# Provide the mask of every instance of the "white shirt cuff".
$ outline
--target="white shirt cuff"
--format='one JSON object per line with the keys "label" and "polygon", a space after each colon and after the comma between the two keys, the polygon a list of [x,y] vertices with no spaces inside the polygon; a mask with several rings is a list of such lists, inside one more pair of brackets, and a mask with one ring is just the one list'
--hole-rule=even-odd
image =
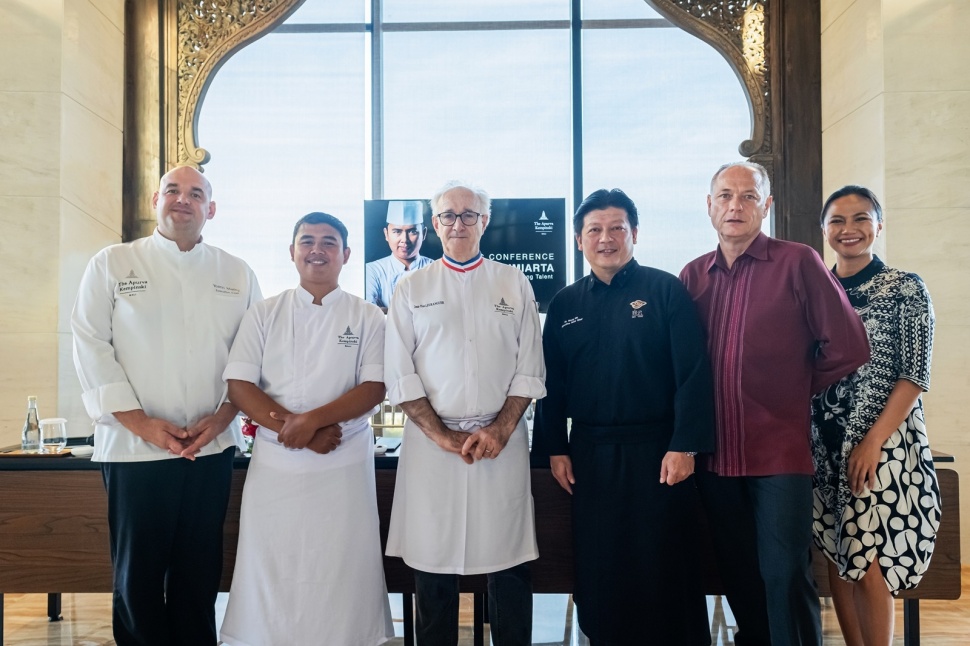
{"label": "white shirt cuff", "polygon": [[373,365],[362,365],[360,369],[358,383],[370,382],[383,382],[384,378],[384,368],[382,364],[377,364]]}
{"label": "white shirt cuff", "polygon": [[136,410],[142,407],[133,390],[128,382],[118,382],[98,387],[82,393],[82,401],[86,411],[92,420],[98,423],[108,423],[114,420],[111,416],[114,412]]}
{"label": "white shirt cuff", "polygon": [[414,374],[410,374],[402,378],[388,388],[388,399],[392,405],[398,405],[402,403],[419,399],[427,396],[423,383],[418,375]]}
{"label": "white shirt cuff", "polygon": [[546,391],[543,379],[530,376],[516,375],[513,378],[509,388],[508,395],[533,399],[540,399],[546,396]]}
{"label": "white shirt cuff", "polygon": [[222,377],[225,382],[232,379],[249,382],[258,385],[261,372],[260,366],[243,362],[232,362],[227,365]]}

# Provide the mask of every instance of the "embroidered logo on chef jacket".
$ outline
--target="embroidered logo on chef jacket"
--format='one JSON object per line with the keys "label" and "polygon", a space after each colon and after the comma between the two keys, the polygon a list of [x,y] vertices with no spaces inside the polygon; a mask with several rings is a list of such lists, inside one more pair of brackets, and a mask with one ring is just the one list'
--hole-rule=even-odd
{"label": "embroidered logo on chef jacket", "polygon": [[139,278],[132,269],[127,276],[116,284],[116,295],[121,296],[131,296],[148,291],[149,282]]}
{"label": "embroidered logo on chef jacket", "polygon": [[515,312],[515,308],[511,306],[506,303],[503,296],[503,298],[501,298],[499,303],[494,305],[495,312],[503,316],[512,316]]}
{"label": "embroidered logo on chef jacket", "polygon": [[343,334],[338,335],[338,345],[346,348],[358,346],[359,344],[359,336],[354,334],[349,326],[348,326]]}
{"label": "embroidered logo on chef jacket", "polygon": [[647,303],[641,300],[636,300],[630,303],[632,309],[632,318],[643,318],[643,313],[642,309]]}
{"label": "embroidered logo on chef jacket", "polygon": [[240,295],[240,289],[235,287],[221,285],[213,283],[213,287],[216,293],[222,295],[236,296]]}
{"label": "embroidered logo on chef jacket", "polygon": [[582,321],[584,319],[581,317],[574,317],[564,321],[561,326],[562,329],[568,326]]}

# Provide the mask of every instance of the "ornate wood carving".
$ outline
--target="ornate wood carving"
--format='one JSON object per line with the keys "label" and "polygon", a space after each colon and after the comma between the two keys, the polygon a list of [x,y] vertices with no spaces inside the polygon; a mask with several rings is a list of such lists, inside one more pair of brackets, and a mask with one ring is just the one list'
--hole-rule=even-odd
{"label": "ornate wood carving", "polygon": [[740,154],[764,165],[772,171],[771,96],[768,15],[770,0],[736,0],[728,2],[721,0],[645,0],[663,16],[681,28],[713,46],[726,59],[741,81],[747,96],[752,123],[751,137],[739,145]]}
{"label": "ornate wood carving", "polygon": [[202,99],[216,71],[239,49],[261,36],[284,20],[302,4],[304,0],[177,0],[177,140],[176,163],[193,165],[197,168],[208,161],[209,153],[197,145],[197,121]]}

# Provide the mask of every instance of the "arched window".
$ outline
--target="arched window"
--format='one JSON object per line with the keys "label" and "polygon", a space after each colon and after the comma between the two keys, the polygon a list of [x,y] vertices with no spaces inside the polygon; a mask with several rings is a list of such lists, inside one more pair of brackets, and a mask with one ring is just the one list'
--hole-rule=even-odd
{"label": "arched window", "polygon": [[727,62],[711,47],[668,22],[641,0],[583,1],[578,45],[569,0],[457,3],[441,0],[308,0],[283,23],[230,58],[213,78],[198,114],[198,143],[212,155],[204,168],[216,187],[219,215],[207,228],[206,239],[247,259],[259,275],[267,295],[291,286],[296,278],[286,253],[292,222],[311,209],[331,212],[347,222],[355,251],[341,281],[346,290],[360,294],[363,286],[362,223],[364,198],[428,198],[443,182],[457,177],[481,184],[495,197],[566,197],[568,214],[578,197],[598,188],[620,187],[629,193],[642,211],[637,260],[676,273],[684,263],[717,244],[703,205],[710,176],[720,163],[739,158],[738,145],[750,135],[751,123],[743,88]]}

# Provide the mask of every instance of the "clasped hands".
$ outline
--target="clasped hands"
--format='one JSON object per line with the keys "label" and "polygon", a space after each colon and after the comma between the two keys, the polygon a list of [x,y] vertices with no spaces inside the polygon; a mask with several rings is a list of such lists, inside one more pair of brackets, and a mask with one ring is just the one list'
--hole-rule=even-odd
{"label": "clasped hands", "polygon": [[171,454],[191,460],[195,459],[196,455],[228,426],[232,417],[220,412],[205,416],[190,426],[183,428],[163,419],[147,416],[141,408],[136,410],[114,413],[115,417],[127,428],[144,440],[167,451]]}
{"label": "clasped hands", "polygon": [[458,454],[465,463],[472,464],[477,460],[497,458],[505,447],[515,427],[505,428],[493,423],[477,429],[471,433],[453,430],[445,428],[434,433],[431,437],[439,447],[446,451]]}
{"label": "clasped hands", "polygon": [[337,423],[318,428],[306,413],[284,413],[270,412],[270,416],[275,420],[284,422],[278,433],[278,441],[286,447],[293,449],[300,449],[307,448],[315,452],[325,454],[335,450],[341,442],[342,434],[341,428]]}

